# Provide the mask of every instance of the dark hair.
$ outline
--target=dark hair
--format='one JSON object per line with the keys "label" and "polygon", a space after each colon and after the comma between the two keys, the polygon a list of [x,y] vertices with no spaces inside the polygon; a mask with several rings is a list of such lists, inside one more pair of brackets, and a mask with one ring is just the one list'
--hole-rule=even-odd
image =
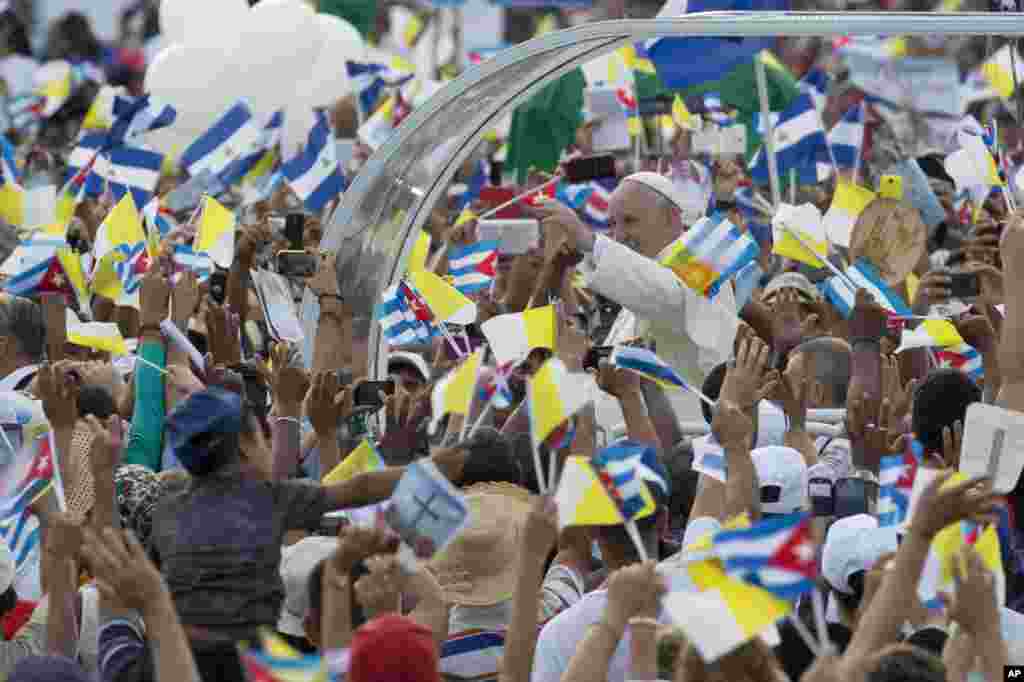
{"label": "dark hair", "polygon": [[539,476],[547,474],[543,472],[537,472],[532,452],[531,437],[529,433],[514,433],[509,435],[513,456],[522,473],[522,486],[534,494],[540,494]]}
{"label": "dark hair", "polygon": [[[800,680],[801,676],[815,663],[816,655],[808,647],[794,626],[787,617],[778,627],[781,643],[773,649],[780,664],[790,680]],[[841,655],[845,651],[850,641],[852,634],[849,629],[837,623],[827,623],[829,639]],[[807,619],[802,620],[807,624]],[[795,614],[794,617],[801,617]]]}
{"label": "dark hair", "polygon": [[[713,368],[702,385],[701,389],[704,394],[713,401],[717,400],[724,382],[728,367],[728,363],[721,363]],[[711,409],[704,401],[700,401],[701,410],[705,421],[710,425],[713,420],[713,414]]]}
{"label": "dark hair", "polygon": [[937,627],[929,626],[918,630],[905,640],[906,643],[924,650],[936,656],[941,657],[948,637],[948,633]]}
{"label": "dark hair", "polygon": [[[629,533],[624,525],[614,525],[610,526],[595,526],[598,537],[604,542],[616,546],[632,562],[640,562],[640,557]],[[657,547],[657,526],[658,512],[634,521],[642,541],[650,554],[652,549]],[[653,486],[651,490],[653,495],[655,489]]]}
{"label": "dark hair", "polygon": [[691,440],[686,440],[676,445],[671,456],[665,459],[666,467],[669,473],[671,489],[668,505],[673,528],[685,528],[694,501],[696,497],[700,474],[692,469],[693,449]]}
{"label": "dark hair", "polygon": [[926,452],[942,452],[942,432],[945,427],[952,427],[955,422],[964,420],[968,406],[983,399],[981,389],[967,375],[956,369],[945,368],[932,371],[918,388],[914,397],[912,413],[912,430],[916,435]]}
{"label": "dark hair", "polygon": [[466,487],[476,483],[493,482],[505,482],[522,486],[524,475],[520,462],[513,455],[513,450],[508,438],[495,429],[483,426],[475,432],[473,436],[455,446],[468,451],[468,456],[462,473],[461,486]]}
{"label": "dark hair", "polygon": [[65,59],[70,61],[83,60],[99,61],[103,54],[103,47],[100,41],[96,36],[90,21],[85,15],[79,12],[72,11],[67,13],[52,25],[48,42],[47,51],[49,59]]}
{"label": "dark hair", "polygon": [[0,615],[6,614],[16,607],[18,600],[17,593],[13,584],[0,595]]}
{"label": "dark hair", "polygon": [[859,608],[863,599],[864,593],[865,570],[859,570],[850,575],[848,581],[848,587],[852,590],[852,594],[841,592],[833,586],[830,585],[831,594],[846,611],[851,614],[855,614]]}
{"label": "dark hair", "polygon": [[941,659],[922,649],[909,645],[897,645],[880,652],[867,668],[864,682],[946,682],[945,667]]}
{"label": "dark hair", "polygon": [[832,337],[819,337],[800,344],[790,354],[791,359],[794,353],[802,353],[813,369],[812,378],[822,384],[828,391],[828,399],[833,407],[844,407],[847,401],[847,391],[851,375],[851,355],[850,350],[839,345],[839,339]]}
{"label": "dark hair", "polygon": [[105,420],[113,414],[116,408],[113,397],[108,389],[102,386],[90,385],[83,385],[80,389],[78,399],[79,418],[83,418],[90,415],[96,416],[98,419]]}
{"label": "dark hair", "polygon": [[10,336],[16,340],[18,347],[18,352],[24,355],[31,363],[40,363],[44,360],[45,348],[45,324],[42,309],[37,303],[22,297],[12,296],[0,301],[0,336]]}
{"label": "dark hair", "polygon": [[27,28],[14,11],[10,9],[0,13],[0,26],[2,26],[2,39],[11,53],[29,57],[33,57]]}
{"label": "dark hair", "polygon": [[243,668],[236,643],[229,639],[220,639],[205,641],[193,639],[191,643],[192,652],[198,669],[200,679],[221,682],[247,682],[248,678]]}

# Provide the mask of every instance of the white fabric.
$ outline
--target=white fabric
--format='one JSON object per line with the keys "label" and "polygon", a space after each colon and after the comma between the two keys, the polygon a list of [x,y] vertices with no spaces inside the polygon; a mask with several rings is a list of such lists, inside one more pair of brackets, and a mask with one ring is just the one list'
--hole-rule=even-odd
{"label": "white fabric", "polygon": [[[729,358],[738,325],[738,320],[732,287],[725,287],[713,303],[689,289],[667,268],[604,236],[597,236],[594,250],[580,267],[590,289],[620,304],[623,308],[603,344],[612,345],[638,335],[648,335],[656,341],[658,355],[681,374],[683,378],[696,388],[701,386],[706,375],[718,364]],[[598,397],[598,414],[619,415],[608,423],[600,424],[608,431],[623,420],[615,399],[603,394]]]}
{"label": "white fabric", "polygon": [[30,93],[34,88],[34,75],[39,66],[38,62],[32,58],[15,54],[0,58],[0,78],[6,83],[9,95],[16,96]]}
{"label": "white fabric", "polygon": [[[567,669],[570,661],[590,627],[602,619],[607,603],[607,590],[599,590],[587,594],[574,606],[554,618],[542,630],[538,639],[530,682],[560,682],[562,676]],[[609,662],[607,682],[625,682],[630,679],[630,634],[628,628]],[[663,612],[659,615],[659,622],[669,624],[668,615]]]}
{"label": "white fabric", "polygon": [[91,674],[98,671],[99,602],[99,592],[93,583],[82,587],[79,591],[82,603],[81,624],[78,645],[78,658],[84,669]]}
{"label": "white fabric", "polygon": [[40,366],[35,364],[22,367],[12,372],[2,379],[0,379],[0,391],[14,391],[20,382],[30,376],[35,374],[38,370]]}
{"label": "white fabric", "polygon": [[807,466],[803,456],[791,447],[773,445],[755,449],[751,453],[760,487],[777,486],[781,489],[779,502],[762,502],[761,506],[763,511],[770,514],[789,514],[803,509],[805,505],[807,486],[806,480]]}

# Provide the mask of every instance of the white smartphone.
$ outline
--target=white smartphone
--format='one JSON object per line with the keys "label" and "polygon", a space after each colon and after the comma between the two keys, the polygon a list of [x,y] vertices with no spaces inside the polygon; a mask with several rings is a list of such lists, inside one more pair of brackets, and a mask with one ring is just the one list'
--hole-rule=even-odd
{"label": "white smartphone", "polygon": [[539,221],[532,219],[501,219],[497,220],[480,220],[477,226],[479,241],[499,241],[499,254],[511,256],[522,255],[540,246],[540,232]]}

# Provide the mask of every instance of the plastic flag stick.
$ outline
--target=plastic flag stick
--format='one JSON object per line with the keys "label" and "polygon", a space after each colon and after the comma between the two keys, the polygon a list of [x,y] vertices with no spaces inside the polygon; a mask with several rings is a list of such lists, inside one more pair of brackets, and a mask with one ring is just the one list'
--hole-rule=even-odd
{"label": "plastic flag stick", "polygon": [[625,523],[625,527],[636,548],[641,561],[646,563],[649,559],[647,552],[640,535],[635,521],[631,520]]}
{"label": "plastic flag stick", "polygon": [[804,644],[812,653],[816,658],[822,654],[818,643],[810,632],[806,625],[798,615],[794,613],[789,616],[790,621],[801,638]]}
{"label": "plastic flag stick", "polygon": [[539,192],[556,183],[562,179],[562,175],[557,175],[544,183],[525,192],[486,212],[477,218],[480,220],[484,220],[517,203],[526,198]]}

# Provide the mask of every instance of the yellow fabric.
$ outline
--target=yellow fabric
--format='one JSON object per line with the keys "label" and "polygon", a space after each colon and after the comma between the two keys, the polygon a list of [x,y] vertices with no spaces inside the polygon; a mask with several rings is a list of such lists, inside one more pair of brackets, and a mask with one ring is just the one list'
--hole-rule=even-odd
{"label": "yellow fabric", "polygon": [[376,471],[384,468],[384,463],[378,452],[365,438],[361,443],[340,462],[327,474],[322,479],[322,485],[332,485],[344,482],[361,473]]}
{"label": "yellow fabric", "polygon": [[421,230],[409,258],[408,271],[412,271],[425,270],[431,243],[431,235],[424,230]]}

